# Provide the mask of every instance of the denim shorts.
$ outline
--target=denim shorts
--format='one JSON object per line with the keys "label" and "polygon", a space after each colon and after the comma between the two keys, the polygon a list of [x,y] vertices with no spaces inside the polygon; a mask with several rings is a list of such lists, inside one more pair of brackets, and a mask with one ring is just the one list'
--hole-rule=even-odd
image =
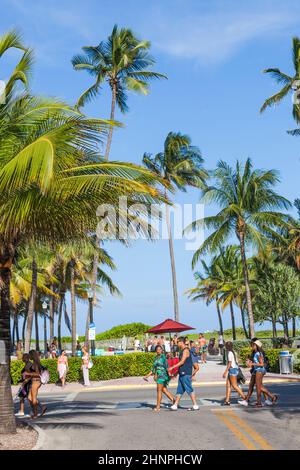
{"label": "denim shorts", "polygon": [[228,375],[231,376],[237,376],[238,374],[238,368],[229,368]]}
{"label": "denim shorts", "polygon": [[189,394],[193,393],[192,380],[192,376],[190,375],[184,375],[180,376],[180,374],[178,380],[178,385],[176,394],[179,395],[183,395],[184,393],[185,392]]}

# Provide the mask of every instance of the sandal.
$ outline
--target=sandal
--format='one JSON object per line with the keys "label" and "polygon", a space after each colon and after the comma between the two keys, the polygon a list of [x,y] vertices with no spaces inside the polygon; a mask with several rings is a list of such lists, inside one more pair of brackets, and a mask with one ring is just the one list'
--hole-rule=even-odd
{"label": "sandal", "polygon": [[230,402],[225,401],[220,405],[223,406],[230,406]]}
{"label": "sandal", "polygon": [[160,411],[160,407],[159,410],[156,406],[154,409],[153,407],[153,411],[158,412]]}
{"label": "sandal", "polygon": [[42,416],[46,413],[47,409],[48,408],[44,405],[42,408],[42,410],[40,416]]}
{"label": "sandal", "polygon": [[256,408],[262,408],[262,404],[260,403],[256,403],[255,407],[256,405]]}

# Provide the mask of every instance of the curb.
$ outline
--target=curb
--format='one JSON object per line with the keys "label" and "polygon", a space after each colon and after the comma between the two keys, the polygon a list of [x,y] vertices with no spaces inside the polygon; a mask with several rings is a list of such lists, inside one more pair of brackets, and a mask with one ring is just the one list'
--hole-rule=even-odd
{"label": "curb", "polygon": [[38,438],[36,444],[31,450],[42,450],[44,444],[46,439],[46,434],[44,430],[39,426],[36,424],[26,422],[26,425],[30,427],[36,431],[38,435]]}
{"label": "curb", "polygon": [[[128,385],[114,385],[102,386],[87,388],[78,391],[77,393],[87,393],[95,391],[103,391],[126,390],[135,390],[152,389],[156,388],[156,384],[139,385],[137,384],[132,384]],[[193,382],[193,387],[217,386],[224,386],[226,382],[225,383],[225,379],[222,381],[200,382]],[[264,383],[283,383],[300,382],[300,379],[294,378],[288,379],[284,378],[269,378],[264,381]],[[177,383],[170,383],[168,388],[177,388]]]}

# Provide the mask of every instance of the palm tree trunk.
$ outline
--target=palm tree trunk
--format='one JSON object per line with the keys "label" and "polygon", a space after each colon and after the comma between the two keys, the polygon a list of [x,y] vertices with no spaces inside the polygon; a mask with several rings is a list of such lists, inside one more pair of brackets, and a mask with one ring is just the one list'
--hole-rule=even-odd
{"label": "palm tree trunk", "polygon": [[16,341],[18,342],[20,340],[19,331],[19,317],[16,311],[15,310],[15,315],[16,331]]}
{"label": "palm tree trunk", "polygon": [[292,337],[296,337],[296,318],[294,315],[292,318]]}
{"label": "palm tree trunk", "polygon": [[10,332],[10,289],[11,269],[12,259],[3,251],[0,256],[0,343],[1,347],[0,368],[0,434],[16,433],[16,423],[14,413],[14,408],[11,389],[10,362],[10,347],[11,343]]}
{"label": "palm tree trunk", "polygon": [[222,318],[219,305],[218,303],[218,299],[216,299],[216,305],[218,317],[219,323],[219,330],[221,335],[223,335],[223,325]]}
{"label": "palm tree trunk", "polygon": [[[174,317],[175,321],[179,321],[179,303],[178,301],[177,282],[176,276],[175,261],[173,243],[170,220],[169,208],[167,204],[166,205],[166,219],[168,235],[169,243],[169,250],[171,263],[172,279],[173,291],[174,313]],[[167,196],[165,192],[165,197]]]}
{"label": "palm tree trunk", "polygon": [[[116,93],[116,85],[113,85],[112,88],[112,96],[111,107],[110,120],[113,121],[115,116]],[[110,151],[112,139],[113,131],[113,126],[110,126],[109,131],[106,148],[105,153],[105,160],[108,160],[109,158]]]}
{"label": "palm tree trunk", "polygon": [[236,335],[235,320],[234,313],[233,304],[234,303],[230,302],[230,310],[231,316],[232,328],[232,332],[233,340],[236,340]]}
{"label": "palm tree trunk", "polygon": [[75,281],[74,268],[74,264],[72,260],[70,268],[70,284],[71,304],[71,312],[72,332],[72,355],[75,356],[76,352],[76,308],[75,287]]}
{"label": "palm tree trunk", "polygon": [[37,264],[35,260],[36,259],[33,259],[32,264],[32,284],[31,293],[28,306],[27,323],[25,341],[25,347],[24,349],[26,353],[28,353],[30,349],[31,340],[32,334],[33,318],[36,305],[37,282]]}
{"label": "palm tree trunk", "polygon": [[245,241],[244,234],[243,232],[239,232],[239,237],[241,254],[243,269],[245,286],[247,306],[249,322],[249,326],[250,336],[252,339],[255,335],[254,319],[252,305],[252,301],[250,288],[249,281],[249,276],[248,272],[247,261],[245,251]]}
{"label": "palm tree trunk", "polygon": [[15,334],[16,326],[15,317],[14,315],[13,322],[12,336],[11,345],[11,349],[13,352],[15,345]]}
{"label": "palm tree trunk", "polygon": [[249,339],[249,334],[246,326],[245,317],[245,312],[243,308],[241,307],[240,307],[242,323],[243,328],[246,340],[247,339]]}
{"label": "palm tree trunk", "polygon": [[64,300],[64,293],[61,293],[61,295],[59,307],[58,324],[57,323],[58,333],[58,348],[60,352],[62,348],[61,339],[61,329],[62,319],[62,315]]}
{"label": "palm tree trunk", "polygon": [[25,332],[26,328],[27,316],[27,312],[24,312],[24,315],[22,329],[22,342],[24,348],[25,342]]}
{"label": "palm tree trunk", "polygon": [[[49,309],[50,323],[50,342],[54,337],[54,313],[55,309],[54,306],[55,300],[53,296],[51,296],[50,301]],[[54,286],[55,285],[51,284],[51,291],[54,292]]]}
{"label": "palm tree trunk", "polygon": [[36,344],[36,350],[38,351],[40,350],[39,339],[39,332],[38,317],[38,313],[36,309],[35,310],[34,316],[35,320],[35,328]]}

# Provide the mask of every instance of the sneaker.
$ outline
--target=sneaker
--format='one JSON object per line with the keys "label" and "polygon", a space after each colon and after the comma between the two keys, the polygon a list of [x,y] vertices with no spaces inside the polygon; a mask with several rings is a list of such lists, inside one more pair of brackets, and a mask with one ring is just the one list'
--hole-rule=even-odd
{"label": "sneaker", "polygon": [[265,402],[265,405],[269,406],[273,406],[273,402],[269,399],[265,400],[264,404]]}
{"label": "sneaker", "polygon": [[26,415],[24,413],[18,412],[14,414],[16,415],[14,416],[19,417],[23,417]]}
{"label": "sneaker", "polygon": [[172,404],[174,405],[171,405],[170,409],[174,411],[177,411],[178,409],[178,408],[177,404]]}
{"label": "sneaker", "polygon": [[199,406],[196,404],[192,406],[192,409],[195,410],[199,410]]}
{"label": "sneaker", "polygon": [[246,400],[238,400],[238,404],[243,405],[241,406],[246,406],[247,408],[248,404],[248,401]]}

